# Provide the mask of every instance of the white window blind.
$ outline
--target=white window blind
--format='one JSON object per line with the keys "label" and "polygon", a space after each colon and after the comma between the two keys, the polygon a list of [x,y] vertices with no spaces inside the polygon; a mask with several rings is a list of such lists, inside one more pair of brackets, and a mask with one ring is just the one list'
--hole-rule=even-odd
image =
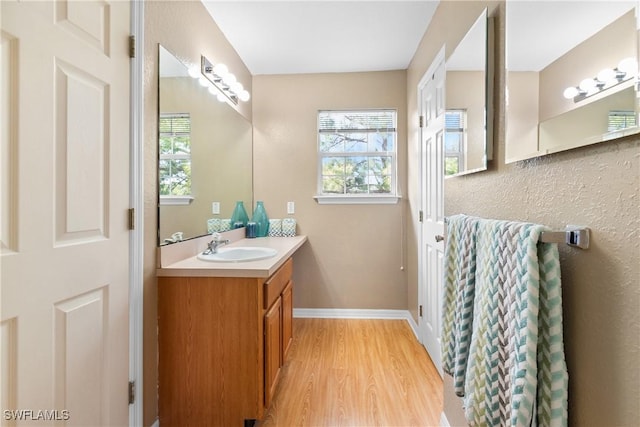
{"label": "white window blind", "polygon": [[396,110],[320,111],[318,115],[318,171],[318,196],[346,196],[361,197],[385,195],[396,196],[396,164],[397,136],[396,127],[397,115]]}
{"label": "white window blind", "polygon": [[619,110],[609,111],[608,120],[608,131],[610,132],[622,130],[632,127],[634,127],[637,125],[636,120],[636,115],[633,110],[629,111]]}

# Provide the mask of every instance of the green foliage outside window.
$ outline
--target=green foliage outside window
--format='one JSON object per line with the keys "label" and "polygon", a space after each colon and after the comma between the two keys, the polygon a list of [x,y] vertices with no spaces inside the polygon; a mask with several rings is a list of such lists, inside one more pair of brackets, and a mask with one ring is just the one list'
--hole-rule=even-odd
{"label": "green foliage outside window", "polygon": [[182,196],[191,194],[191,165],[190,116],[187,114],[164,114],[160,116],[159,125],[159,187],[160,195],[165,196]]}
{"label": "green foliage outside window", "polygon": [[396,112],[391,110],[378,110],[376,111],[320,111],[319,118],[320,185],[321,194],[395,194],[394,185],[396,146]]}
{"label": "green foliage outside window", "polygon": [[445,157],[445,176],[457,174],[460,170],[459,165],[459,161],[458,157]]}

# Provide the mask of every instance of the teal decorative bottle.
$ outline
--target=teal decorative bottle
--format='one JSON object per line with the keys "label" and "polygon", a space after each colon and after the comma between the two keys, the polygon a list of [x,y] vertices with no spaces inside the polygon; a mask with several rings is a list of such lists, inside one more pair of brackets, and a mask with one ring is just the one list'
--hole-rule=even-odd
{"label": "teal decorative bottle", "polygon": [[[233,213],[231,217],[231,225],[232,229],[239,228],[245,226],[249,220],[248,215],[245,209],[243,201],[237,201]],[[238,225],[241,223],[243,225]]]}
{"label": "teal decorative bottle", "polygon": [[268,235],[269,221],[264,205],[262,201],[257,201],[255,209],[253,213],[252,222],[256,222],[256,237],[265,237]]}

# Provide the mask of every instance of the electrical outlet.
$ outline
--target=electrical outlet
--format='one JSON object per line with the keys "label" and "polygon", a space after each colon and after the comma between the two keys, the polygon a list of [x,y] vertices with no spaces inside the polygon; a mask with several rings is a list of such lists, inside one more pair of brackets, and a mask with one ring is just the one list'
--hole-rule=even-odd
{"label": "electrical outlet", "polygon": [[291,201],[287,203],[287,214],[294,214],[295,212],[295,203],[292,201]]}
{"label": "electrical outlet", "polygon": [[220,202],[212,202],[212,213],[217,215],[220,214]]}

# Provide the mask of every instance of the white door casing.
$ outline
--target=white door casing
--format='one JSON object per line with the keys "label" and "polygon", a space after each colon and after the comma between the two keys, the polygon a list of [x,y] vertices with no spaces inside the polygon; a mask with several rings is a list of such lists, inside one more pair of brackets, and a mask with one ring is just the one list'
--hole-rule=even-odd
{"label": "white door casing", "polygon": [[142,212],[144,212],[144,191],[143,180],[144,148],[143,144],[144,138],[143,128],[144,116],[144,89],[143,85],[144,75],[144,2],[138,1],[131,1],[131,33],[134,37],[134,56],[131,60],[131,102],[130,127],[131,137],[130,158],[131,170],[129,199],[131,208],[139,214],[133,216],[132,224],[134,229],[130,233],[129,258],[130,262],[129,275],[129,381],[135,385],[129,397],[133,399],[133,403],[129,405],[129,426],[143,426],[143,336],[143,313],[144,253],[143,249],[144,237],[144,222]]}
{"label": "white door casing", "polygon": [[422,119],[420,138],[421,159],[420,176],[422,222],[419,255],[419,277],[418,296],[420,307],[419,328],[421,341],[442,376],[441,351],[440,344],[443,276],[444,243],[441,238],[444,234],[444,146],[443,142],[445,123],[445,67],[443,46],[418,86],[419,108]]}
{"label": "white door casing", "polygon": [[130,3],[125,1],[1,1],[2,27],[2,166],[0,173],[2,200],[0,211],[2,253],[1,264],[1,328],[0,369],[2,410],[16,411],[2,414],[2,425],[24,424],[15,419],[21,417],[29,424],[48,425],[58,419],[70,426],[128,425],[129,413],[127,394],[129,363],[129,235],[127,214],[129,203],[129,73],[128,40],[130,32]]}

